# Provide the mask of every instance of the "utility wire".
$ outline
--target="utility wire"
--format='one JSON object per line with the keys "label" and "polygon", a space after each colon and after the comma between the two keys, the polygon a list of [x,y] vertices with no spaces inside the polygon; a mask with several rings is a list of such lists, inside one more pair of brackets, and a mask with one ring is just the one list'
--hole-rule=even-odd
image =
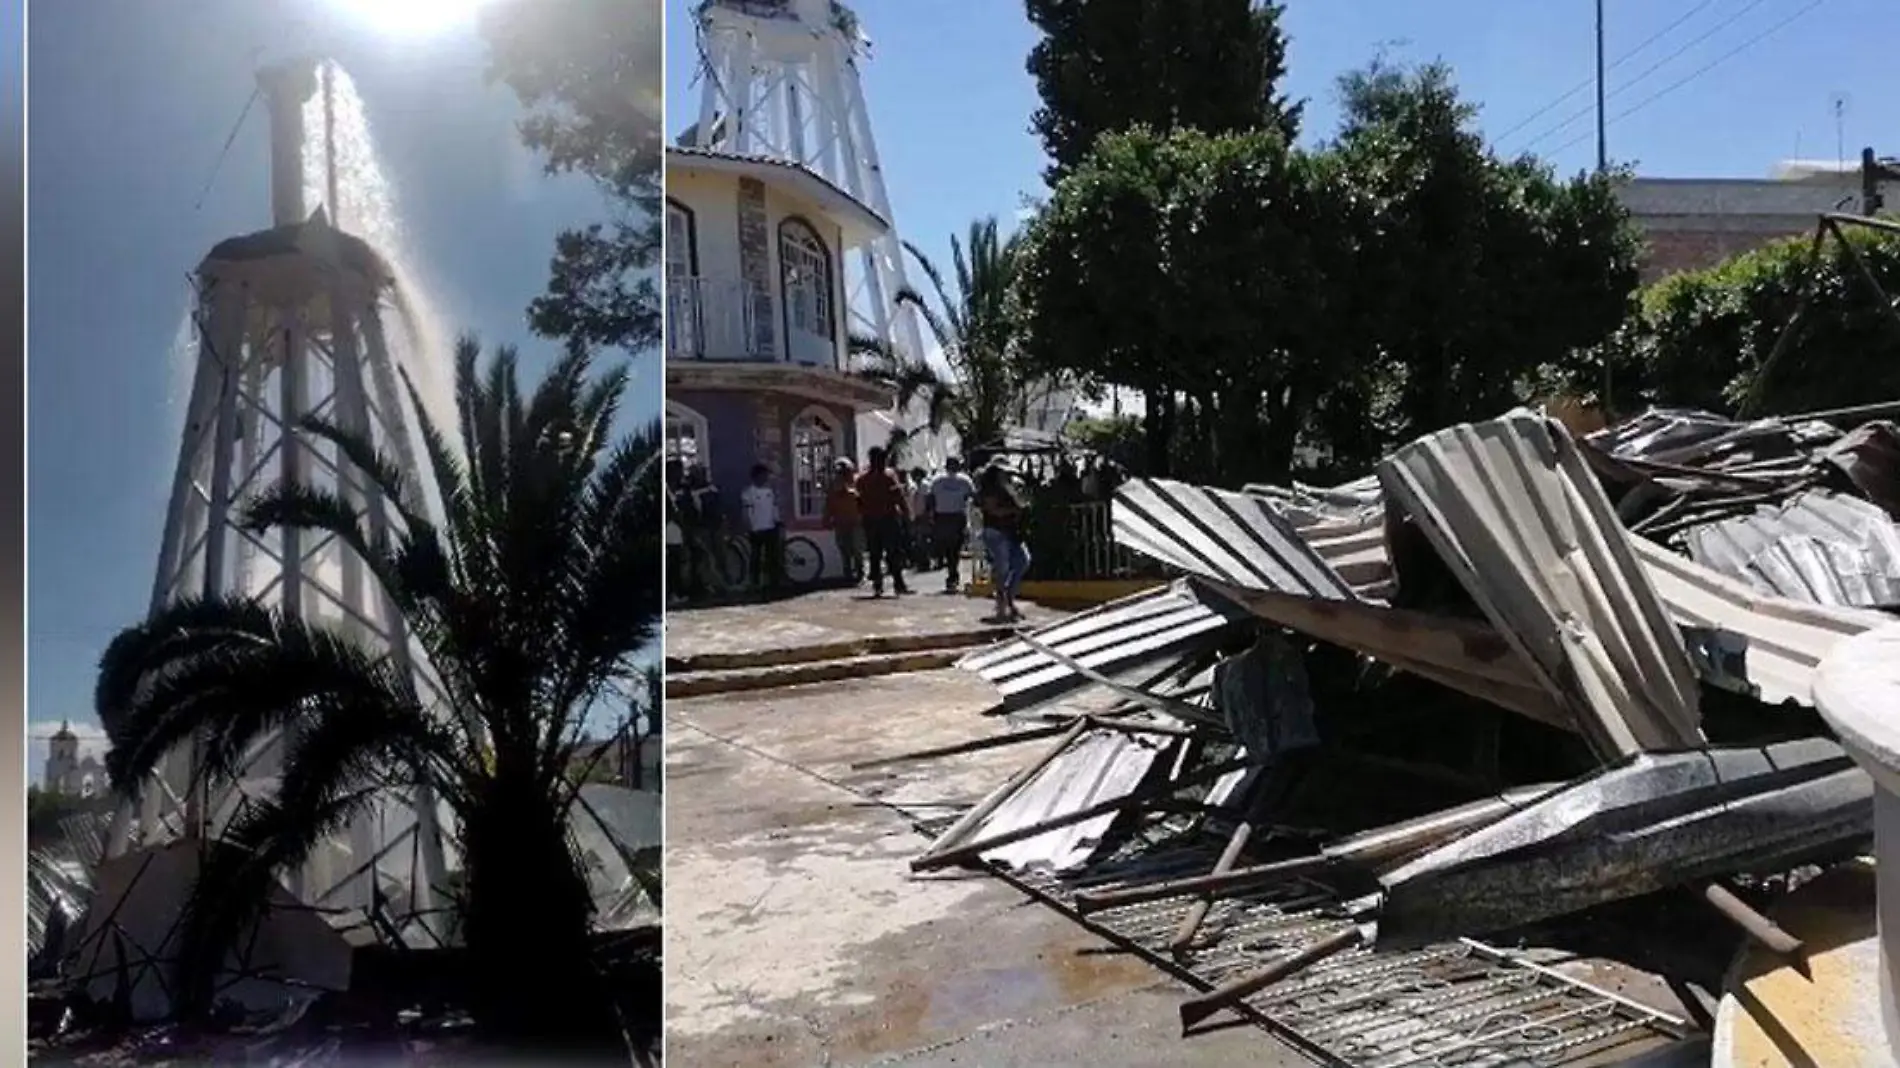
{"label": "utility wire", "polygon": [[210,174],[194,205],[194,210],[200,210],[208,197],[224,162],[243,126],[245,120],[261,93],[261,86],[255,86],[252,91],[215,160]]}
{"label": "utility wire", "polygon": [[[1682,15],[1613,61],[1606,69],[1606,73],[1615,70],[1716,2],[1716,0],[1702,0]],[[1515,124],[1491,138],[1493,142],[1500,142],[1594,85],[1595,78],[1586,78],[1561,95],[1530,114]]]}
{"label": "utility wire", "polygon": [[[1792,24],[1802,17],[1825,4],[1828,0],[1811,0],[1805,6],[1675,82],[1653,93],[1608,119],[1609,124],[1619,121],[1641,110],[1665,96],[1689,84],[1717,67]],[[1587,131],[1552,150],[1550,154],[1554,156],[1590,137]]]}
{"label": "utility wire", "polygon": [[[1764,4],[1768,0],[1751,0],[1726,22],[1719,22],[1712,28],[1692,39],[1644,69],[1634,77],[1609,91],[1608,97],[1613,98],[1639,84],[1695,47],[1720,33],[1730,25]],[[1596,106],[1592,103],[1574,112],[1553,126],[1525,142],[1519,152],[1527,152],[1536,145],[1558,134],[1594,112]]]}

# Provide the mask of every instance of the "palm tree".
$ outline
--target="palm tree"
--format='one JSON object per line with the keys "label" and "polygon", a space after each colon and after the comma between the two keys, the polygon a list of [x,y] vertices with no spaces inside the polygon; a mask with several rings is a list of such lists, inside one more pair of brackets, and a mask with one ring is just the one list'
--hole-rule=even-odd
{"label": "palm tree", "polygon": [[516,352],[504,347],[479,371],[480,343],[465,336],[456,347],[456,401],[461,449],[416,405],[439,525],[428,516],[421,490],[365,438],[320,417],[302,420],[305,433],[334,444],[391,505],[399,529],[376,530],[342,496],[310,485],[279,484],[250,502],[243,522],[253,530],[291,528],[332,534],[360,556],[427,657],[432,697],[388,650],[365,647],[325,624],[241,597],[179,601],[118,636],[103,656],[95,703],[111,744],[106,764],[116,790],[134,796],[169,749],[196,737],[208,777],[229,777],[252,744],[273,734],[283,740],[281,781],[274,797],[246,807],[221,831],[224,847],[210,851],[186,910],[183,972],[186,1011],[209,1008],[209,978],[233,939],[262,909],[268,889],[362,808],[374,784],[426,783],[454,809],[463,871],[457,919],[469,960],[469,1009],[496,1039],[542,1049],[613,1042],[620,1034],[604,985],[590,963],[592,898],[569,839],[567,817],[576,790],[568,771],[589,710],[611,686],[639,678],[630,657],[653,639],[661,610],[660,435],[656,424],[620,436],[614,428],[629,375],[624,367],[594,375],[585,352],[569,352],[528,396],[519,388]]}
{"label": "palm tree", "polygon": [[[981,449],[998,443],[1007,429],[1023,420],[1038,388],[1038,379],[1026,373],[1014,348],[1018,323],[1013,302],[1021,234],[1000,238],[995,216],[971,222],[965,242],[952,237],[952,264],[957,288],[952,293],[939,269],[912,243],[903,245],[931,285],[936,299],[935,308],[915,288],[902,288],[893,299],[919,313],[942,352],[950,374],[945,375],[918,354],[905,353],[874,337],[852,337],[852,351],[863,359],[862,373],[894,389],[900,409],[922,400],[928,429],[940,432],[946,425],[957,433],[965,449]],[[901,431],[892,442],[901,446]]]}

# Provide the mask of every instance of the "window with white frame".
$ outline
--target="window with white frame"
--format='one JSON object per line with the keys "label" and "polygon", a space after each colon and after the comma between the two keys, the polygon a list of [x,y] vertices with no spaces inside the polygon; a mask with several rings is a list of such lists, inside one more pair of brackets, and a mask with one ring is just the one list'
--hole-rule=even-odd
{"label": "window with white frame", "polygon": [[811,408],[800,413],[793,421],[791,427],[791,447],[793,471],[793,514],[800,519],[822,519],[832,467],[840,444],[838,440],[838,421],[823,409]]}
{"label": "window with white frame", "polygon": [[815,230],[801,219],[791,218],[780,223],[779,237],[782,290],[791,329],[816,337],[831,338],[833,331],[832,276],[829,252]]}
{"label": "window with white frame", "polygon": [[666,460],[677,460],[689,467],[696,463],[709,466],[708,427],[706,418],[687,406],[668,401],[665,407],[664,436]]}
{"label": "window with white frame", "polygon": [[668,353],[675,356],[694,358],[701,357],[699,282],[696,276],[694,219],[690,210],[669,199],[665,206],[665,289],[666,293],[665,326]]}

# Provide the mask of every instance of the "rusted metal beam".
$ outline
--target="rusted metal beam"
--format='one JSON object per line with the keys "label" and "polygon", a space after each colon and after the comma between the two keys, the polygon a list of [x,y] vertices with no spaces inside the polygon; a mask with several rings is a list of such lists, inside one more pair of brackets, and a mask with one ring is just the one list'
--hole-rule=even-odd
{"label": "rusted metal beam", "polygon": [[1228,982],[1205,994],[1182,1003],[1179,1010],[1183,1031],[1187,1030],[1225,1008],[1235,1005],[1261,990],[1338,954],[1360,946],[1364,940],[1362,929],[1355,924],[1326,937],[1258,971]]}
{"label": "rusted metal beam", "polygon": [[1207,875],[1186,877],[1103,891],[1082,891],[1074,896],[1073,906],[1079,914],[1087,914],[1107,909],[1196,894],[1222,895],[1236,893],[1326,869],[1335,863],[1333,858],[1323,855],[1311,855],[1271,863],[1235,868]]}
{"label": "rusted metal beam", "polygon": [[1758,945],[1791,962],[1805,962],[1805,944],[1745,902],[1719,883],[1711,883],[1703,891],[1704,899]]}
{"label": "rusted metal beam", "polygon": [[[1193,906],[1177,927],[1169,942],[1170,953],[1179,954],[1190,945],[1215,901],[1215,896],[1205,893]],[[1254,832],[1253,817],[1255,813],[1250,812],[1248,818],[1237,825],[1216,862],[1211,874],[1220,875],[1231,872],[1249,843]]]}

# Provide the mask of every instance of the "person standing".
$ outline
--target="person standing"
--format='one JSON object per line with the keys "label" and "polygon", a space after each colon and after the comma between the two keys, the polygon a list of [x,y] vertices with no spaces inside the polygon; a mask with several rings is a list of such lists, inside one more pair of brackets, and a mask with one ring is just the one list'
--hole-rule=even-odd
{"label": "person standing", "polygon": [[974,482],[962,469],[961,459],[953,456],[946,459],[945,472],[932,482],[929,490],[933,553],[942,562],[946,572],[944,588],[946,592],[954,592],[960,587],[960,566],[962,549],[967,537],[969,504],[977,491]]}
{"label": "person standing", "polygon": [[906,497],[899,479],[887,466],[887,450],[874,446],[868,453],[866,470],[857,476],[856,485],[865,537],[869,576],[874,596],[882,596],[884,572],[888,569],[896,595],[911,593],[903,578],[903,543],[908,511]]}
{"label": "person standing", "polygon": [[863,531],[859,497],[854,483],[855,477],[854,466],[849,459],[841,458],[835,462],[832,481],[827,494],[825,523],[833,532],[840,553],[845,577],[851,585],[856,586],[864,577]]}
{"label": "person standing", "polygon": [[683,602],[691,596],[691,552],[687,542],[688,513],[691,501],[687,490],[684,464],[676,458],[666,460],[664,471],[665,546],[667,597],[669,606]]}
{"label": "person standing", "polygon": [[725,518],[720,491],[710,479],[705,464],[695,462],[687,468],[685,501],[682,508],[689,562],[687,585],[693,597],[724,595],[729,585],[723,566],[722,542]]}
{"label": "person standing", "polygon": [[976,483],[976,500],[983,524],[982,538],[990,560],[995,599],[995,622],[1015,622],[1024,618],[1016,605],[1016,596],[1030,563],[1030,554],[1021,536],[1022,501],[1011,484],[1006,469],[1000,460],[992,460],[983,470]]}
{"label": "person standing", "polygon": [[755,591],[762,594],[777,591],[782,567],[782,520],[775,491],[771,484],[771,469],[761,462],[751,468],[751,482],[741,494],[741,504],[747,525],[751,566],[751,583]]}
{"label": "person standing", "polygon": [[924,467],[918,466],[911,468],[906,486],[909,521],[908,527],[911,570],[919,572],[930,569],[934,552],[931,519],[931,502],[928,473]]}

